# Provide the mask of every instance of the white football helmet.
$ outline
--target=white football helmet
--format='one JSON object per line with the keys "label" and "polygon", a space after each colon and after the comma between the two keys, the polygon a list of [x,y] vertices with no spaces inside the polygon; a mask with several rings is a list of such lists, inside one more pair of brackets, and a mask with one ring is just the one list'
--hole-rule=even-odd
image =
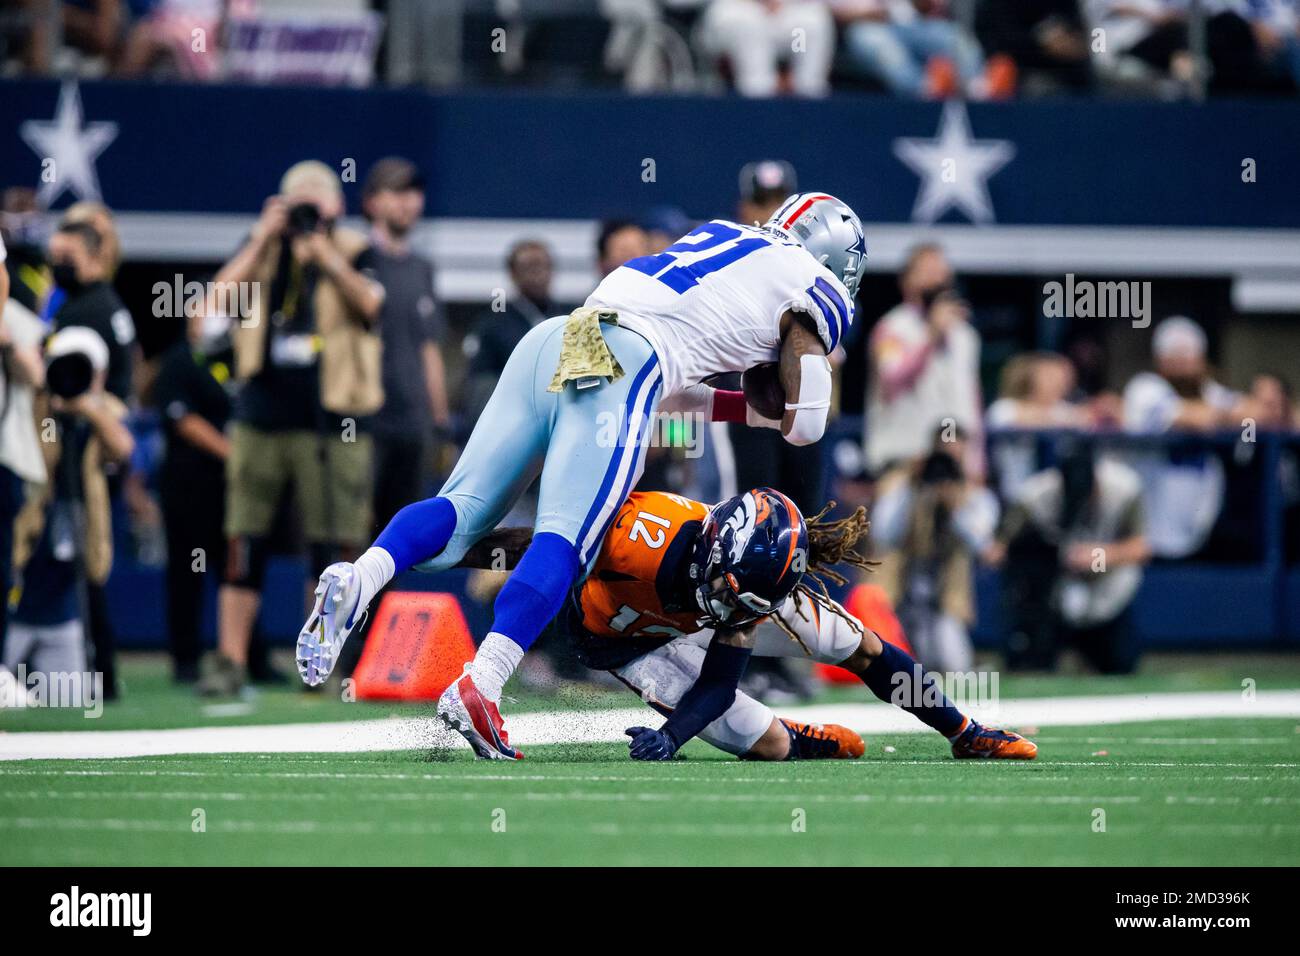
{"label": "white football helmet", "polygon": [[867,256],[866,240],[860,220],[847,204],[827,194],[811,192],[791,195],[764,226],[799,243],[840,280],[852,297],[856,294]]}

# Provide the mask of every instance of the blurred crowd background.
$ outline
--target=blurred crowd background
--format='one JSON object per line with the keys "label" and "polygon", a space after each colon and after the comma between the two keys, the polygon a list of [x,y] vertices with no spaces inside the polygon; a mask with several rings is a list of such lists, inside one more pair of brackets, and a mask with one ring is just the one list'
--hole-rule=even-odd
{"label": "blurred crowd background", "polygon": [[[317,0],[312,4],[283,0],[11,0],[0,15],[0,49],[7,72],[211,81],[373,83],[438,87],[499,84],[624,88],[633,91],[711,92],[731,88],[747,96],[824,96],[833,90],[875,90],[906,97],[966,96],[982,100],[1060,92],[1190,96],[1231,93],[1295,95],[1300,77],[1300,41],[1295,0],[436,0]],[[495,47],[477,41],[499,27],[503,31]]]}
{"label": "blurred crowd background", "polygon": [[[157,635],[134,634],[147,593],[165,595],[164,634],[176,679],[214,696],[239,693],[249,681],[281,681],[267,649],[290,640],[316,569],[359,552],[402,504],[436,491],[477,419],[513,346],[536,322],[578,306],[600,278],[630,258],[659,252],[708,216],[763,222],[789,193],[814,186],[790,160],[770,154],[729,172],[735,192],[691,214],[662,198],[596,222],[575,259],[573,239],[513,222],[485,281],[441,296],[442,247],[418,241],[434,172],[398,155],[370,163],[347,190],[337,168],[306,157],[284,170],[273,195],[247,194],[236,240],[220,262],[125,261],[115,210],[93,200],[49,210],[25,169],[0,172],[8,286],[0,334],[5,360],[0,509],[7,603],[2,661],[9,669],[100,670],[113,697],[115,647],[149,645]],[[642,485],[713,501],[759,484],[782,488],[810,515],[828,503],[871,509],[876,570],[841,596],[886,610],[932,670],[967,671],[989,650],[1011,668],[1054,670],[1065,652],[1103,674],[1132,672],[1156,632],[1167,647],[1181,642],[1152,622],[1165,608],[1145,581],[1257,582],[1280,591],[1300,563],[1300,428],[1287,335],[1254,326],[1248,336],[1222,277],[1156,278],[1155,314],[1072,320],[1050,312],[1048,284],[1063,275],[962,275],[942,242],[917,225],[892,270],[870,262],[854,326],[832,358],[838,369],[834,428],[819,446],[794,449],[774,434],[711,423],[652,453]],[[996,100],[1056,93],[1193,99],[1208,95],[1295,96],[1300,60],[1295,4],[1287,1],[793,0],[319,3],[309,12],[272,2],[24,0],[0,14],[0,56],[9,75],[223,82],[449,86],[502,84],[797,97],[873,92],[918,99]],[[770,700],[810,693],[809,674],[775,662],[749,674],[749,690]],[[482,622],[500,577],[486,572],[421,583],[462,594],[473,622]],[[560,646],[530,657],[523,679],[542,687],[581,677]],[[256,315],[213,299],[211,283],[260,284]],[[527,495],[506,523],[530,523]],[[784,55],[793,29],[809,55]],[[1281,306],[1274,320],[1293,329],[1297,311]],[[490,51],[500,23],[505,47]]]}

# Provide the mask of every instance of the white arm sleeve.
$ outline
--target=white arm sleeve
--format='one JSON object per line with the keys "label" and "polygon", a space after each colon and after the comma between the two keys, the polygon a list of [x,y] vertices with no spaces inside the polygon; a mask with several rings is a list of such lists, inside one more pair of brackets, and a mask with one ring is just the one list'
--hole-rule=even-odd
{"label": "white arm sleeve", "polygon": [[823,435],[828,416],[832,389],[831,367],[826,355],[803,354],[800,358],[800,386],[799,401],[785,404],[785,410],[795,412],[789,431],[783,436],[793,445],[806,445],[818,441]]}
{"label": "white arm sleeve", "polygon": [[715,389],[703,383],[696,383],[665,397],[658,405],[658,412],[701,413],[707,422],[712,417]]}

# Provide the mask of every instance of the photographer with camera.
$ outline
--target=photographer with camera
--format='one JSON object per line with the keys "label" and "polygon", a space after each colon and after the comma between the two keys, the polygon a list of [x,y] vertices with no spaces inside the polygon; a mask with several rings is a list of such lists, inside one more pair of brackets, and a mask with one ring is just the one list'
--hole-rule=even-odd
{"label": "photographer with camera", "polygon": [[233,318],[234,373],[238,383],[226,470],[228,482],[225,529],[229,547],[224,583],[220,591],[218,653],[199,690],[210,695],[236,695],[245,683],[250,639],[259,608],[270,535],[279,504],[290,485],[311,555],[310,567],[325,566],[366,541],[370,531],[372,444],[361,419],[383,406],[381,343],[375,327],[384,301],[384,288],[356,267],[369,246],[365,236],[335,225],[345,208],[339,176],[323,163],[304,160],[285,172],[278,195],[269,198],[247,241],[215,277],[214,284],[251,283],[251,313]]}
{"label": "photographer with camera", "polygon": [[[87,669],[87,588],[106,582],[113,559],[107,468],[128,459],[135,444],[125,422],[127,407],[105,388],[110,366],[110,349],[95,329],[71,325],[55,333],[46,346],[45,391],[36,397],[35,420],[51,423],[40,445],[49,479],[38,494],[29,497],[15,524],[15,563],[19,599],[11,618],[4,648],[4,666],[12,671],[25,664],[29,671],[50,674],[84,673]],[[96,670],[103,670],[104,662],[96,661]]]}
{"label": "photographer with camera", "polygon": [[988,563],[1002,566],[1003,602],[1008,628],[1005,665],[1010,670],[1055,668],[1060,649],[1071,646],[1103,674],[1126,674],[1135,671],[1142,650],[1131,628],[1131,612],[1150,553],[1140,474],[1113,457],[1098,456],[1089,437],[1065,434],[1056,440],[1054,466],[1032,475],[1021,487],[984,556]]}
{"label": "photographer with camera", "polygon": [[74,326],[92,328],[101,338],[109,349],[106,389],[125,403],[131,396],[135,328],[130,314],[112,286],[110,279],[112,264],[105,236],[92,221],[65,217],[50,239],[48,253],[53,281],[65,297],[53,317],[55,330]]}
{"label": "photographer with camera", "polygon": [[928,454],[907,466],[896,468],[882,477],[872,516],[873,541],[883,551],[876,577],[891,600],[920,661],[933,671],[962,672],[971,670],[974,654],[968,631],[976,616],[973,589],[974,558],[989,546],[1001,511],[993,493],[965,475],[963,463],[969,456],[969,437],[960,427],[950,424],[939,426]]}
{"label": "photographer with camera", "polygon": [[982,438],[982,404],[979,375],[981,338],[970,322],[970,307],[959,295],[953,271],[941,247],[933,242],[916,245],[907,256],[899,281],[903,301],[880,319],[870,335],[869,352],[871,375],[867,399],[866,446],[868,467],[875,475],[927,453],[927,438],[944,419],[952,419],[970,436],[964,464],[967,476],[982,480],[985,471]]}

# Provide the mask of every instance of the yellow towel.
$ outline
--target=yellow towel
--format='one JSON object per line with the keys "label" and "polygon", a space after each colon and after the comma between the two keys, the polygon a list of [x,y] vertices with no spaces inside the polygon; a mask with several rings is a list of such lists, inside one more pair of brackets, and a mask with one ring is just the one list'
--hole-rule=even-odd
{"label": "yellow towel", "polygon": [[612,382],[623,376],[624,371],[605,341],[600,326],[603,321],[617,326],[617,313],[611,310],[586,307],[580,307],[571,313],[565,325],[558,366],[548,387],[549,392],[561,392],[568,381],[579,381],[579,387],[584,387],[583,379],[607,378]]}

